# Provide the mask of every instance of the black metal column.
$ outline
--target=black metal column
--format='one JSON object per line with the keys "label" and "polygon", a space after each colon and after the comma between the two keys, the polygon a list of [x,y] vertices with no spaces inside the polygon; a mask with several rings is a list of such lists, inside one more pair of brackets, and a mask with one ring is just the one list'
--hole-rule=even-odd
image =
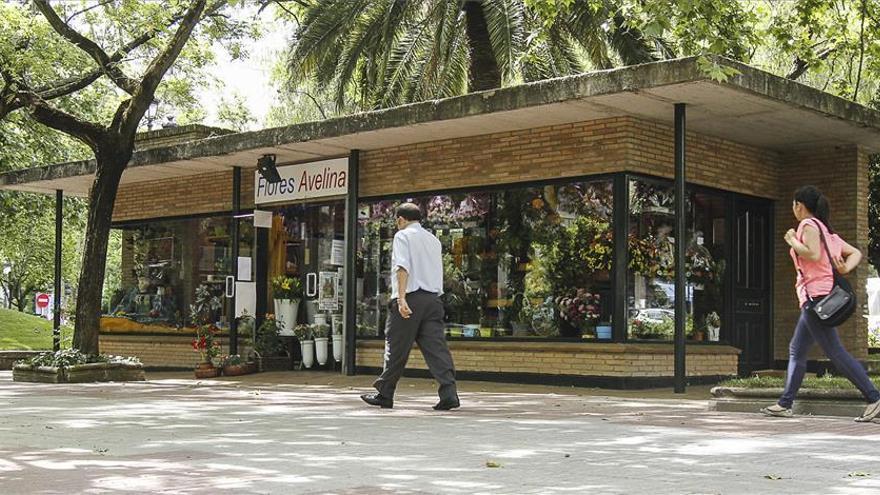
{"label": "black metal column", "polygon": [[627,339],[627,296],[628,290],[627,286],[628,278],[628,224],[629,218],[628,179],[625,174],[619,174],[614,177],[613,187],[614,203],[613,217],[614,221],[613,230],[614,247],[612,272],[613,276],[613,290],[612,337],[615,342],[621,342]]}
{"label": "black metal column", "polygon": [[268,288],[268,262],[269,250],[268,246],[269,240],[269,228],[257,228],[255,224],[256,239],[255,240],[255,257],[254,278],[256,291],[255,312],[255,328],[259,328],[263,321],[268,311],[268,302],[267,298]]}
{"label": "black metal column", "polygon": [[[238,268],[239,248],[239,223],[241,183],[241,167],[233,167],[232,204],[231,241],[231,249],[233,285],[239,280]],[[236,302],[235,287],[233,286],[232,291],[230,318],[230,339],[229,344],[230,350],[230,354],[238,354],[238,322],[235,312]]]}
{"label": "black metal column", "polygon": [[686,386],[686,349],[685,345],[686,295],[685,257],[687,240],[685,207],[686,203],[686,195],[685,135],[686,129],[685,104],[677,103],[674,107],[674,143],[675,177],[674,191],[675,197],[675,303],[674,364],[674,393],[684,393]]}
{"label": "black metal column", "polygon": [[357,302],[355,261],[356,257],[357,242],[359,178],[359,150],[351,150],[348,162],[348,188],[346,202],[346,224],[345,235],[346,249],[345,272],[345,323],[344,327],[345,353],[343,363],[343,370],[346,375],[350,376],[355,374],[356,344],[356,306]]}
{"label": "black metal column", "polygon": [[61,320],[61,311],[62,279],[61,271],[62,255],[63,194],[63,190],[56,190],[55,221],[55,242],[54,275],[53,328],[53,350],[56,351],[60,350],[61,344],[61,336],[60,332]]}

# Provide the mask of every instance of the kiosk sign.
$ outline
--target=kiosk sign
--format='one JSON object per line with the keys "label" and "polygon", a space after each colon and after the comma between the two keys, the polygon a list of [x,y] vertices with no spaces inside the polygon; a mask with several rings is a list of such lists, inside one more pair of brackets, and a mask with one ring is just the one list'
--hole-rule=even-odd
{"label": "kiosk sign", "polygon": [[269,183],[259,172],[255,172],[255,204],[269,203],[283,201],[302,200],[332,196],[346,195],[348,187],[348,159],[343,157],[335,159],[278,167],[278,171],[282,181],[277,183]]}

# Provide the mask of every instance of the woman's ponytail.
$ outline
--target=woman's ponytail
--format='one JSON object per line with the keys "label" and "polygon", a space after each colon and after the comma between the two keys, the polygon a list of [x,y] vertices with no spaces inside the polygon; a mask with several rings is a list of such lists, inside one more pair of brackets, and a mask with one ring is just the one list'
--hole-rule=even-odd
{"label": "woman's ponytail", "polygon": [[830,222],[830,204],[826,196],[819,191],[815,186],[807,185],[796,190],[794,194],[794,200],[803,204],[807,209],[811,213],[825,225],[829,232],[833,232]]}

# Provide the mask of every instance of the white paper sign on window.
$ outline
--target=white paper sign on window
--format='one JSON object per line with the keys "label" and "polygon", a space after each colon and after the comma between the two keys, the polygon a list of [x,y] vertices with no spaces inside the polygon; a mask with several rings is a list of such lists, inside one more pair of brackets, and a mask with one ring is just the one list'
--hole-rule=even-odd
{"label": "white paper sign on window", "polygon": [[269,203],[283,201],[300,200],[343,195],[347,193],[348,187],[348,158],[338,158],[328,160],[278,167],[281,182],[275,183],[269,183],[257,170],[255,174],[255,204]]}

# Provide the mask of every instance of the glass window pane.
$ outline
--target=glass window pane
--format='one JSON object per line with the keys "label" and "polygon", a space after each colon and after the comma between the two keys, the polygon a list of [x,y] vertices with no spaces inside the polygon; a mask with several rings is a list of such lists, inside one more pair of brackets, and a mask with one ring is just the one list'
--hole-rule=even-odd
{"label": "glass window pane", "polygon": [[[445,321],[447,336],[466,338],[519,337],[611,338],[611,276],[613,251],[612,222],[613,192],[611,181],[596,181],[509,189],[502,191],[480,191],[408,198],[421,206],[425,216],[423,223],[443,244]],[[359,205],[359,245],[356,271],[358,279],[358,336],[382,336],[390,290],[390,250],[394,232],[394,201],[377,201]]]}

